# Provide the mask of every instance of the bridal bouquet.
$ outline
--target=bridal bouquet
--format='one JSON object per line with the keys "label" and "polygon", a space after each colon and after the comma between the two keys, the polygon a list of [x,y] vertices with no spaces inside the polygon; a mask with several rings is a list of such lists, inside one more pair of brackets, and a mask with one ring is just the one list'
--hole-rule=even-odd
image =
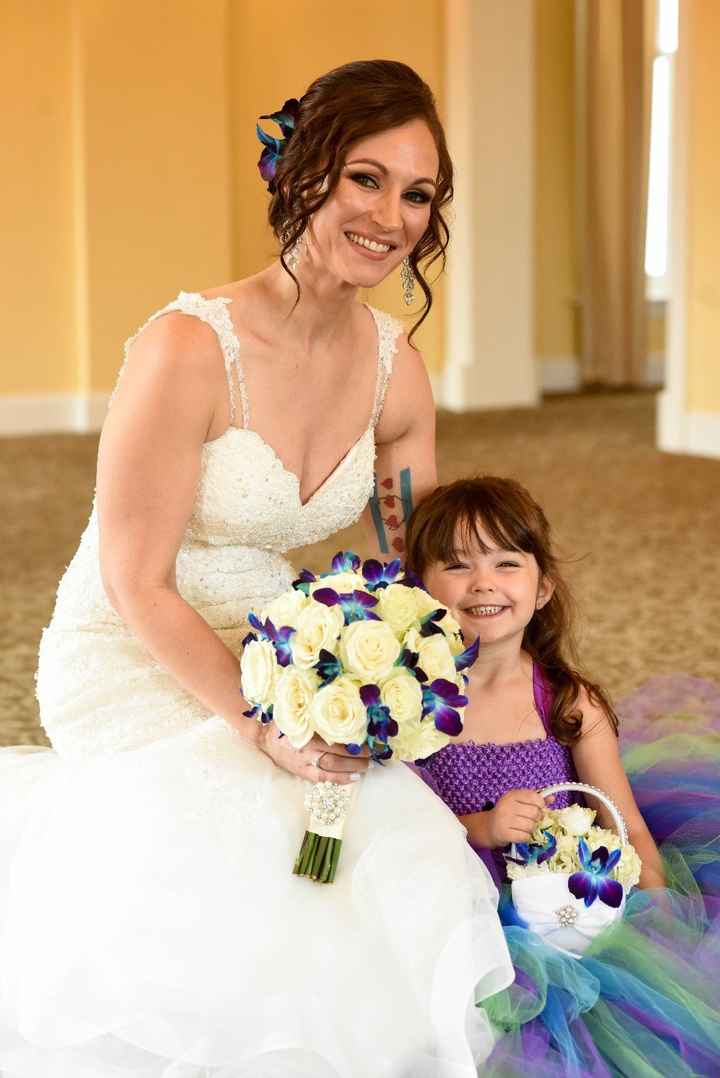
{"label": "bridal bouquet", "polygon": [[623,819],[614,803],[599,789],[579,783],[564,783],[540,791],[543,796],[570,789],[591,794],[606,804],[615,819],[617,832],[594,825],[595,810],[576,804],[557,810],[548,809],[527,843],[512,844],[504,854],[514,905],[523,920],[549,943],[578,957],[601,930],[622,915],[626,893],[639,882],[641,862],[634,848],[629,844]]}
{"label": "bridal bouquet", "polygon": [[[359,754],[366,744],[373,759],[383,764],[392,758],[410,762],[431,755],[461,732],[463,711],[467,703],[464,671],[476,659],[478,643],[465,650],[460,628],[446,607],[430,596],[417,578],[403,571],[399,559],[385,565],[373,559],[362,562],[352,551],[335,555],[331,571],[318,577],[304,569],[290,590],[277,597],[259,616],[253,612],[247,617],[252,630],[245,639],[241,665],[243,695],[253,707],[245,714],[264,723],[273,721],[296,749],[304,747],[316,733],[328,744],[343,743],[351,754]],[[306,794],[309,822],[293,872],[321,882],[334,881],[353,786],[319,781]]]}

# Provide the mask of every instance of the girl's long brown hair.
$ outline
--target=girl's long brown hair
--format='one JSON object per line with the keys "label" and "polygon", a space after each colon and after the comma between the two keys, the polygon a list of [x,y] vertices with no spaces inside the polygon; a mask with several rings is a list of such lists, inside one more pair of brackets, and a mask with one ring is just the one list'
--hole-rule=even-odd
{"label": "girl's long brown hair", "polygon": [[541,575],[554,583],[554,591],[548,602],[534,614],[524,633],[522,647],[542,669],[553,690],[553,699],[549,723],[553,736],[560,742],[571,745],[580,737],[583,714],[578,704],[579,691],[584,688],[593,704],[602,710],[617,734],[618,720],[608,697],[599,686],[586,678],[577,668],[577,654],[573,631],[574,605],[570,591],[560,572],[559,562],[553,548],[550,526],[541,508],[521,485],[514,480],[488,476],[460,480],[435,489],[413,512],[407,528],[406,555],[408,567],[421,577],[431,564],[441,562],[450,563],[456,555],[458,537],[467,538],[486,550],[478,530],[480,526],[500,548],[533,554]]}
{"label": "girl's long brown hair", "polygon": [[324,203],[337,185],[351,143],[420,118],[426,122],[434,139],[439,156],[438,185],[430,206],[430,218],[427,229],[409,256],[411,266],[425,298],[425,304],[409,335],[409,341],[429,313],[433,300],[431,287],[424,273],[439,259],[444,270],[449,231],[441,210],[453,196],[453,171],[443,129],[430,88],[411,68],[400,62],[385,60],[350,62],[323,75],[312,83],[302,98],[296,126],[278,162],[268,214],[270,224],[281,245],[281,264],[294,280],[300,296],[299,282],[287,265],[286,255],[307,229],[310,218]]}

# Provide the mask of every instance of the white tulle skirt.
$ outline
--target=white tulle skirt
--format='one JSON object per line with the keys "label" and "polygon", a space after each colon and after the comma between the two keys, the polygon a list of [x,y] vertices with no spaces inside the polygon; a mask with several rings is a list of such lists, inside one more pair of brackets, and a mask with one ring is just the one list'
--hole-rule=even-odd
{"label": "white tulle skirt", "polygon": [[0,1074],[5,1078],[446,1078],[470,1078],[493,1044],[485,1012],[473,1003],[511,983],[513,972],[496,912],[496,889],[451,812],[401,764],[371,770],[360,784],[347,830],[337,881],[325,887],[290,874],[304,831],[303,783],[280,770],[221,719],[214,718],[151,744],[85,761],[68,760],[49,750],[0,749]]}

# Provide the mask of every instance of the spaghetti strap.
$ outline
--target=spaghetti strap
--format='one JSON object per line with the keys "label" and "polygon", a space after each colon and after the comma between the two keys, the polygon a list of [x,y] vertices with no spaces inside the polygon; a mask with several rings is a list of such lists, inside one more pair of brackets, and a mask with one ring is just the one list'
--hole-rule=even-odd
{"label": "spaghetti strap", "polygon": [[231,299],[224,297],[207,298],[198,293],[180,292],[177,298],[150,316],[147,320],[126,342],[124,348],[124,358],[110,402],[114,400],[128,357],[131,346],[147,326],[156,319],[173,311],[197,317],[211,327],[216,334],[223,356],[228,385],[230,412],[230,424],[235,425],[237,409],[236,404],[236,387],[240,400],[241,426],[246,429],[249,425],[249,405],[239,355],[240,351],[239,342],[228,309]]}
{"label": "spaghetti strap", "polygon": [[538,713],[542,721],[547,735],[551,737],[550,722],[550,715],[552,703],[552,694],[551,689],[543,673],[541,668],[537,663],[533,663],[533,691],[535,706]]}
{"label": "spaghetti strap", "polygon": [[404,327],[400,321],[387,313],[367,305],[369,310],[375,322],[378,335],[378,369],[375,396],[369,427],[374,428],[379,420],[385,400],[386,394],[393,368],[394,357],[397,353],[397,341],[404,331]]}

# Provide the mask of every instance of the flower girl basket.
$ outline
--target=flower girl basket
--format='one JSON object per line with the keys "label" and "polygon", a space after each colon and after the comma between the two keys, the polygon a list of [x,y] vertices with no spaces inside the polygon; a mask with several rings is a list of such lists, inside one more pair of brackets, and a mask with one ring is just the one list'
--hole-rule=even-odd
{"label": "flower girl basket", "polygon": [[[513,880],[511,886],[512,901],[521,919],[547,943],[577,958],[581,957],[594,937],[622,916],[625,904],[624,889],[620,905],[616,907],[606,904],[597,896],[588,907],[582,898],[576,898],[569,889],[568,882],[574,873],[555,871],[547,872]],[[539,791],[545,797],[565,791],[589,794],[603,803],[611,812],[620,841],[625,846],[628,841],[627,829],[619,809],[607,795],[595,787],[579,783],[568,782],[551,785]]]}

